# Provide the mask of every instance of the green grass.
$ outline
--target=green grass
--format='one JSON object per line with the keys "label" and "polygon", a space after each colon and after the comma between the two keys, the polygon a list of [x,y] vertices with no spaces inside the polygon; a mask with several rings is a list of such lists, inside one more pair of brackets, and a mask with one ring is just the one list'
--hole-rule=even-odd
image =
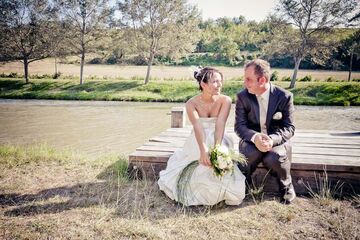
{"label": "green grass", "polygon": [[77,158],[77,156],[64,151],[63,152],[55,151],[55,149],[45,144],[39,144],[37,145],[22,146],[14,145],[0,145],[0,165],[10,168],[18,167],[23,165],[30,164],[35,164],[47,162],[51,161],[54,162],[64,163],[69,161],[70,159]]}
{"label": "green grass", "polygon": [[[76,80],[54,80],[50,79],[36,80],[32,80],[29,84],[25,84],[23,80],[17,79],[0,78],[0,98],[19,99],[44,99],[67,100],[94,100],[117,101],[170,102],[185,102],[190,98],[199,92],[195,81],[175,80],[168,79],[164,80],[153,80],[145,86],[141,80],[89,80],[80,86]],[[360,82],[298,82],[295,89],[290,90],[294,93],[294,103],[298,105],[327,105],[350,106],[360,106]],[[229,80],[224,83],[223,93],[231,97],[235,103],[235,94],[243,88],[241,80]],[[288,82],[276,81],[274,84],[287,88]]]}

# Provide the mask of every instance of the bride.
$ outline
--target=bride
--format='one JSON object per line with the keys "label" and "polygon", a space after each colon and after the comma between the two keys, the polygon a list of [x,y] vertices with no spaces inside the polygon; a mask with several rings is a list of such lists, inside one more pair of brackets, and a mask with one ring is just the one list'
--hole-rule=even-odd
{"label": "bride", "polygon": [[[170,198],[187,206],[196,205],[214,205],[224,200],[227,205],[237,205],[241,203],[245,196],[245,178],[236,165],[233,172],[229,172],[221,177],[215,176],[209,157],[209,148],[216,144],[220,144],[231,149],[233,148],[233,142],[230,136],[224,134],[225,126],[231,107],[231,98],[221,94],[221,90],[223,83],[223,74],[214,68],[207,67],[194,72],[194,76],[199,85],[200,93],[187,101],[186,106],[187,115],[193,127],[193,131],[186,141],[182,149],[175,152],[168,161],[166,169],[160,172],[160,176],[158,183],[160,189]],[[189,179],[186,183],[186,190],[179,194],[179,179],[187,167],[194,161],[200,162],[193,171]]]}

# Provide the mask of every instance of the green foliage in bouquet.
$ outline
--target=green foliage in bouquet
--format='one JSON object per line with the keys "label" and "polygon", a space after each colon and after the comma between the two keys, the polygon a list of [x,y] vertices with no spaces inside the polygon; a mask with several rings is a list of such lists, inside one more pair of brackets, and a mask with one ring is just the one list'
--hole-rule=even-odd
{"label": "green foliage in bouquet", "polygon": [[233,172],[234,168],[234,162],[238,162],[242,164],[246,164],[246,160],[245,156],[239,153],[237,153],[233,150],[225,146],[217,144],[209,149],[210,151],[210,160],[216,176],[223,176],[229,171]]}

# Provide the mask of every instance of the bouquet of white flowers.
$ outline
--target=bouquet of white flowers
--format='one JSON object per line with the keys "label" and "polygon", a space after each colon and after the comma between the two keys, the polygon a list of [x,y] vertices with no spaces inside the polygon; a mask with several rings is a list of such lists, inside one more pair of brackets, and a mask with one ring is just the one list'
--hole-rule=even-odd
{"label": "bouquet of white flowers", "polygon": [[214,170],[215,175],[218,176],[222,176],[226,174],[226,173],[234,170],[234,162],[239,162],[245,164],[246,164],[246,159],[244,155],[237,153],[233,150],[223,145],[218,144],[208,150],[210,150],[209,156],[210,154],[210,161]]}
{"label": "bouquet of white flowers", "polygon": [[[217,144],[213,147],[209,147],[209,156],[211,163],[211,167],[213,168],[215,176],[221,177],[225,175],[226,173],[234,171],[235,162],[240,162],[238,163],[246,164],[246,159],[244,155],[235,152],[234,150],[230,149],[226,146]],[[179,176],[177,183],[177,194],[179,202],[185,204],[186,198],[186,193],[188,186],[188,184],[196,167],[199,165],[199,161],[196,160],[189,163],[183,170]]]}

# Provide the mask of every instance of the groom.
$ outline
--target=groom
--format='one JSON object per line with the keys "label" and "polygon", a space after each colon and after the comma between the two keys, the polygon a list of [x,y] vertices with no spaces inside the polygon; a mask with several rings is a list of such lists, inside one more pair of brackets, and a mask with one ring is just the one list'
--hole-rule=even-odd
{"label": "groom", "polygon": [[289,141],[294,134],[295,128],[293,124],[293,110],[294,112],[293,98],[291,93],[270,83],[270,66],[268,62],[260,59],[256,59],[248,63],[245,67],[244,85],[245,89],[241,91],[237,94],[236,110],[235,129],[236,134],[240,137],[239,147],[239,151],[247,157],[249,163],[245,166],[239,166],[246,176],[248,186],[252,184],[251,180],[251,176],[260,162],[273,173],[279,180],[282,199],[285,203],[289,203],[294,200],[296,196],[292,182],[290,173],[291,161],[291,144]]}

